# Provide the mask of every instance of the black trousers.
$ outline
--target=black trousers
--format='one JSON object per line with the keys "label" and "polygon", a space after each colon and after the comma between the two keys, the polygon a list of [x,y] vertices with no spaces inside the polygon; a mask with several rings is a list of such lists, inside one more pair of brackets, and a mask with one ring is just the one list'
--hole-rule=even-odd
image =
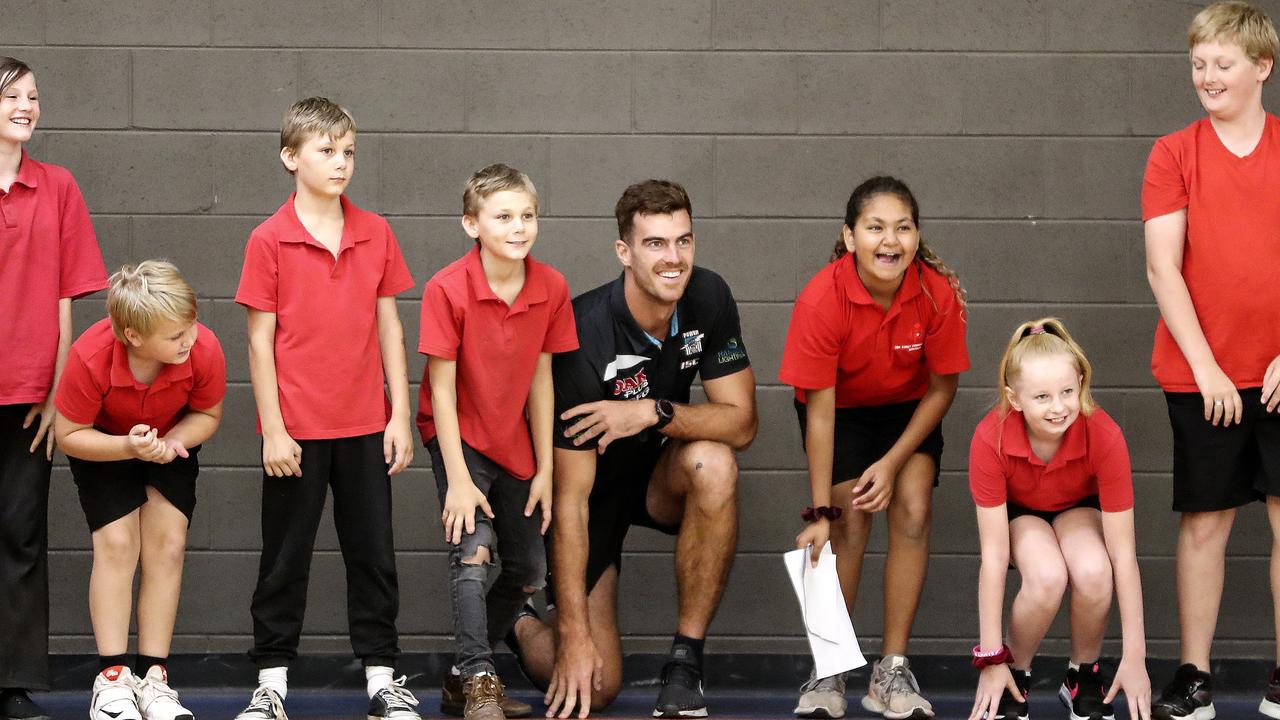
{"label": "black trousers", "polygon": [[38,425],[23,429],[22,422],[31,405],[0,405],[0,687],[48,690],[48,615],[47,514],[51,464],[46,458],[43,443],[36,453],[28,452]]}
{"label": "black trousers", "polygon": [[392,529],[392,497],[382,446],[382,432],[358,437],[298,441],[302,449],[302,477],[263,477],[262,510],[262,550],[259,575],[251,606],[255,644],[249,655],[258,668],[286,666],[295,658],[303,623],[314,542],[328,490],[332,488],[334,520],[346,569],[349,630],[353,652],[364,664],[393,666],[399,655],[397,625],[399,598]]}

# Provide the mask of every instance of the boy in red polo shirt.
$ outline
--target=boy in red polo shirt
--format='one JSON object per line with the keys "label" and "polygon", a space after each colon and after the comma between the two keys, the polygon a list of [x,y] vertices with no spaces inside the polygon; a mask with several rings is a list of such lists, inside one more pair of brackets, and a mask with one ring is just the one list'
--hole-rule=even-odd
{"label": "boy in red polo shirt", "polygon": [[[186,534],[194,508],[199,448],[219,428],[226,385],[226,368],[221,346],[211,331],[197,323],[196,295],[171,263],[146,260],[136,266],[127,265],[111,277],[107,301],[109,317],[90,327],[73,345],[56,393],[58,446],[66,453],[92,537],[94,557],[88,597],[101,670],[94,680],[90,720],[175,720],[192,718],[168,684],[166,665],[179,598]],[[138,651],[135,674],[127,662],[133,580],[142,559],[137,621]]]}
{"label": "boy in red polo shirt", "polygon": [[249,654],[259,669],[259,686],[239,720],[283,719],[288,666],[296,656],[303,621],[311,556],[328,489],[333,488],[335,523],[346,568],[351,644],[365,669],[370,717],[417,720],[416,700],[393,675],[399,651],[396,623],[399,601],[393,540],[390,476],[401,472],[413,458],[410,407],[402,329],[394,297],[414,284],[391,229],[383,218],[358,208],[343,195],[355,168],[355,123],[345,109],[322,97],[297,101],[284,116],[279,158],[295,180],[296,192],[250,235],[236,301],[247,308],[251,376],[263,442],[262,549],[259,577],[253,597],[254,645]]}
{"label": "boy in red polo shirt", "polygon": [[[526,174],[498,163],[478,171],[470,179],[463,194],[463,228],[476,242],[474,249],[435,275],[426,285],[422,307],[419,351],[429,357],[420,389],[418,425],[430,453],[442,509],[445,540],[449,543],[456,659],[442,686],[442,712],[476,720],[498,720],[529,715],[532,707],[506,697],[492,662],[491,645],[510,631],[520,606],[545,583],[546,563],[542,538],[551,520],[553,396],[550,356],[579,347],[567,283],[558,271],[528,256],[538,236],[536,190]],[[485,581],[495,552],[502,558],[500,575],[486,594]]]}
{"label": "boy in red polo shirt", "polygon": [[[1214,718],[1210,657],[1224,583],[1225,552],[1237,509],[1264,496],[1273,536],[1280,537],[1280,335],[1274,311],[1280,300],[1280,128],[1280,119],[1263,110],[1262,87],[1272,75],[1280,42],[1272,22],[1262,11],[1243,2],[1219,2],[1198,13],[1188,31],[1192,84],[1208,116],[1156,141],[1143,180],[1142,202],[1149,281],[1161,312],[1151,362],[1152,372],[1165,393],[1174,437],[1173,509],[1181,514],[1177,559],[1181,665],[1152,708],[1154,716],[1163,719]],[[1260,712],[1280,719],[1280,669],[1273,670]],[[1273,552],[1271,579],[1273,603],[1280,608],[1280,557]],[[1275,663],[1280,666],[1280,636]]]}
{"label": "boy in red polo shirt", "polygon": [[0,498],[0,547],[7,548],[0,560],[0,720],[22,720],[47,716],[28,696],[28,690],[48,688],[48,616],[47,507],[53,445],[53,391],[72,342],[71,300],[106,287],[106,274],[85,202],[71,174],[64,168],[35,161],[24,149],[42,114],[35,79],[30,67],[15,58],[0,57]]}

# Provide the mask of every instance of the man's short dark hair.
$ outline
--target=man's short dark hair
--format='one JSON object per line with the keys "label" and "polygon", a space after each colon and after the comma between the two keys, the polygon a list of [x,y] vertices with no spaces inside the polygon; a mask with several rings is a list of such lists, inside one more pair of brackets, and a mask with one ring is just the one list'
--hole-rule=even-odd
{"label": "man's short dark hair", "polygon": [[650,179],[628,186],[616,204],[615,213],[618,225],[619,238],[629,243],[636,215],[668,215],[683,210],[692,215],[692,207],[687,193],[681,185],[671,181]]}

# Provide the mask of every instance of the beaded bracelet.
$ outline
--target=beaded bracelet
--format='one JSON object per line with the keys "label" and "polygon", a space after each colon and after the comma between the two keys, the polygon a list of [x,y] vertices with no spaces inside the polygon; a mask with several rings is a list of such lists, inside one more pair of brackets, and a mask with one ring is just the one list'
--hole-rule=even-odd
{"label": "beaded bracelet", "polygon": [[816,507],[808,507],[803,510],[801,516],[806,523],[812,523],[821,518],[833,521],[839,519],[842,515],[843,511],[840,507],[826,506],[818,506]]}

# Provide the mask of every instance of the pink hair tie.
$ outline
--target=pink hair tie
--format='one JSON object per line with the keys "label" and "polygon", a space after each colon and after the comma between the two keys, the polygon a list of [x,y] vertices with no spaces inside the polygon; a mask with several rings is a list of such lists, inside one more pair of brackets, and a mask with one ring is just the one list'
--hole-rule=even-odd
{"label": "pink hair tie", "polygon": [[1030,328],[1029,334],[1033,335],[1038,334],[1044,334],[1046,331],[1043,325],[1037,325]]}

